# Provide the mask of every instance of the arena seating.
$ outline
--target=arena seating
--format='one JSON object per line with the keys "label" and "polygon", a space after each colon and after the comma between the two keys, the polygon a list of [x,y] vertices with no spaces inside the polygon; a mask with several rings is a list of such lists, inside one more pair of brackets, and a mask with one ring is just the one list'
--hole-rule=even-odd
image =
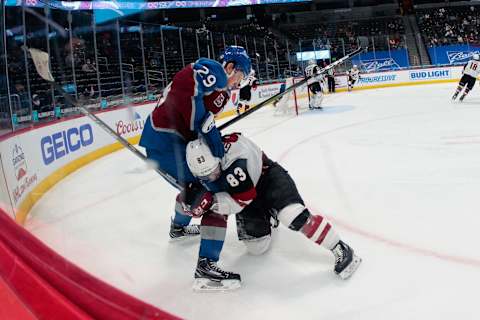
{"label": "arena seating", "polygon": [[467,44],[477,45],[480,41],[479,31],[480,21],[480,11],[478,7],[470,6],[461,6],[459,7],[447,7],[426,9],[418,10],[416,14],[418,23],[423,35],[425,44],[429,46],[436,46],[452,44]]}

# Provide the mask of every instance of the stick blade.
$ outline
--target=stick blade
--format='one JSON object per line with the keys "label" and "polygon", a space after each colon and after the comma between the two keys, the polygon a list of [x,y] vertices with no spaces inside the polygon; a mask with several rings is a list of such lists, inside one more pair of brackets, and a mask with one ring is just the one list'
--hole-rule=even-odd
{"label": "stick blade", "polygon": [[48,53],[45,52],[34,48],[30,48],[28,49],[34,62],[37,71],[41,77],[47,81],[52,82],[54,82],[54,79],[51,73],[49,65],[49,57]]}

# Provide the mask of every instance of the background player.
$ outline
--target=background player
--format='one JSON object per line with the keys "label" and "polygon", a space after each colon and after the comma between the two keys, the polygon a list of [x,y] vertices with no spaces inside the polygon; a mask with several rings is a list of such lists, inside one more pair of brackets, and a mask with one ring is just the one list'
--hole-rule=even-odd
{"label": "background player", "polygon": [[255,76],[255,72],[253,69],[250,74],[245,80],[241,82],[240,87],[239,98],[239,102],[237,106],[237,114],[240,114],[243,107],[243,111],[247,111],[250,107],[249,103],[251,99],[252,95],[252,89],[255,90],[258,84],[258,80]]}
{"label": "background player", "polygon": [[465,88],[465,89],[459,100],[461,103],[465,97],[473,88],[476,82],[477,77],[480,72],[480,58],[479,54],[473,54],[472,59],[464,66],[462,78],[460,80],[457,88],[455,93],[452,98],[452,100],[455,100],[461,91]]}
{"label": "background player", "polygon": [[270,246],[272,227],[270,223],[272,215],[291,230],[299,232],[312,241],[331,251],[335,258],[334,272],[344,279],[350,277],[362,261],[347,244],[342,241],[331,225],[323,216],[311,214],[305,206],[293,180],[285,169],[268,158],[256,144],[239,134],[232,134],[224,137],[225,155],[220,159],[212,154],[204,140],[200,139],[190,142],[187,146],[187,162],[192,173],[202,181],[206,188],[200,186],[196,189],[197,195],[185,202],[185,206],[191,214],[196,216],[203,215],[201,230],[202,239],[198,263],[196,268],[194,289],[203,290],[232,289],[240,286],[240,274],[224,271],[217,266],[226,232],[226,216],[236,214],[239,239],[243,241],[251,254],[263,254]]}
{"label": "background player", "polygon": [[[214,115],[221,111],[229,98],[229,89],[238,88],[239,83],[251,72],[251,61],[243,47],[231,46],[226,48],[221,60],[222,64],[211,59],[201,58],[195,62],[188,65],[174,76],[173,81],[167,86],[159,103],[147,120],[140,141],[140,146],[144,147],[148,158],[154,161],[159,168],[174,177],[183,187],[196,180],[190,172],[185,160],[185,148],[188,142],[202,136],[213,154],[217,157],[223,157],[224,149],[220,134],[214,123]],[[177,239],[186,236],[199,234],[199,228],[195,225],[189,226],[191,218],[183,213],[181,205],[177,202],[170,230],[170,238]]]}
{"label": "background player", "polygon": [[358,65],[353,65],[353,66],[348,72],[347,70],[348,82],[348,91],[351,91],[353,88],[355,84],[360,78],[360,72],[357,66]]}
{"label": "background player", "polygon": [[315,60],[310,60],[308,65],[305,69],[305,77],[312,77],[308,82],[308,89],[312,94],[309,105],[309,109],[318,109],[322,110],[321,103],[322,105],[323,97],[322,83],[324,79],[324,74],[319,74],[320,70],[319,66],[317,65]]}

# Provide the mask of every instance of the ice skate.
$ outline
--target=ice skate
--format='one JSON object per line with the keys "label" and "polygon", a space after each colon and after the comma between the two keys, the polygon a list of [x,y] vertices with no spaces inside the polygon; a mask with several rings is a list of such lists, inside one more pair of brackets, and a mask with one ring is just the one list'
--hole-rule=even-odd
{"label": "ice skate", "polygon": [[200,257],[198,261],[196,270],[195,271],[195,279],[193,287],[194,291],[227,291],[234,290],[240,288],[241,284],[241,279],[240,275],[232,272],[228,272],[223,270],[217,266],[217,262],[204,257]]}
{"label": "ice skate", "polygon": [[332,249],[332,251],[335,257],[335,266],[334,271],[340,278],[344,279],[348,279],[356,270],[361,263],[362,259],[354,254],[354,250],[345,243],[343,241],[339,241],[337,245]]}
{"label": "ice skate", "polygon": [[178,241],[197,236],[201,235],[200,234],[200,229],[199,225],[194,224],[194,225],[181,226],[176,224],[172,221],[170,227],[170,241]]}

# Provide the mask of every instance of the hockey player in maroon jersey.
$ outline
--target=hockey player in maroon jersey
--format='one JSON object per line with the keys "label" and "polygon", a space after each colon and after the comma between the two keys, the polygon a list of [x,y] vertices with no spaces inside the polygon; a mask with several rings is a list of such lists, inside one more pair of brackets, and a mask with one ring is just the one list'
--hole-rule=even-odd
{"label": "hockey player in maroon jersey", "polygon": [[[166,88],[157,106],[146,121],[139,144],[146,149],[147,157],[155,163],[160,169],[176,179],[181,186],[185,186],[189,183],[197,181],[188,168],[185,157],[185,148],[188,142],[202,137],[215,157],[222,157],[224,153],[220,132],[215,126],[214,115],[220,112],[229,99],[229,90],[237,88],[239,84],[251,71],[251,62],[244,48],[236,46],[226,47],[221,59],[221,63],[210,59],[202,58],[188,65],[175,75],[172,82]],[[171,239],[180,239],[186,236],[198,235],[200,233],[198,225],[190,225],[191,217],[184,214],[181,205],[177,202],[175,208],[175,214],[171,224],[170,235]]]}
{"label": "hockey player in maroon jersey", "polygon": [[225,155],[221,158],[215,157],[202,139],[195,140],[188,144],[186,153],[188,166],[193,174],[202,181],[202,185],[190,186],[196,191],[190,193],[191,197],[182,197],[182,202],[187,212],[194,216],[202,216],[201,231],[202,239],[195,277],[194,290],[229,290],[240,286],[240,275],[220,269],[216,264],[219,259],[226,233],[226,219],[228,215],[236,214],[238,237],[246,246],[249,252],[256,255],[264,253],[270,246],[272,227],[271,221],[279,221],[290,229],[301,233],[310,240],[331,251],[335,258],[334,272],[344,279],[350,277],[362,261],[347,244],[342,241],[330,223],[323,216],[312,214],[305,206],[290,175],[277,163],[271,160],[250,140],[239,134],[232,134],[223,137]]}

